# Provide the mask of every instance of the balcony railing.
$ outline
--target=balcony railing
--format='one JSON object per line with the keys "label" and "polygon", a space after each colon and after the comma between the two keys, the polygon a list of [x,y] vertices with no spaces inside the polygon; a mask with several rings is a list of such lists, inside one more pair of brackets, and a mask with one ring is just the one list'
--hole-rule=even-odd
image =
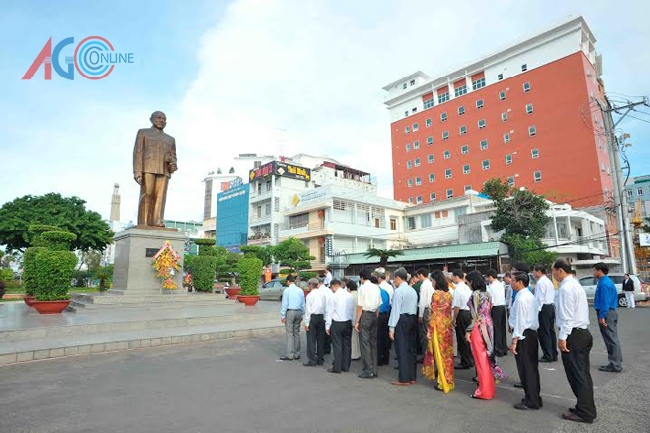
{"label": "balcony railing", "polygon": [[316,223],[305,223],[293,224],[289,224],[288,230],[293,230],[298,229],[305,228],[308,230],[321,230],[325,229],[325,226],[323,222],[318,222]]}

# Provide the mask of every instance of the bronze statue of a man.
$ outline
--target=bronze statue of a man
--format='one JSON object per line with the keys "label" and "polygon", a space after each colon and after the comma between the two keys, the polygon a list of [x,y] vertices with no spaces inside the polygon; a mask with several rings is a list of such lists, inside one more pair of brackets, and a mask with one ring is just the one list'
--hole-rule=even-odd
{"label": "bronze statue of a man", "polygon": [[153,127],[146,129],[140,129],[137,133],[134,149],[133,162],[134,179],[140,186],[138,213],[138,226],[163,227],[164,212],[168,183],[171,174],[177,170],[177,161],[175,139],[162,131],[166,125],[166,115],[160,111],[156,111],[149,117]]}

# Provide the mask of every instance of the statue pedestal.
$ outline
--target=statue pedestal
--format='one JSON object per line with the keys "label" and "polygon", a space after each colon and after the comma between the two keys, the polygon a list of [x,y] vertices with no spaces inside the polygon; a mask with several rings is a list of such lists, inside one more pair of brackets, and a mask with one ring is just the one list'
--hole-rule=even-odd
{"label": "statue pedestal", "polygon": [[170,241],[172,247],[181,258],[180,264],[181,268],[174,277],[178,290],[164,291],[173,293],[186,292],[183,288],[183,273],[182,268],[186,235],[178,231],[166,229],[143,229],[135,227],[127,229],[115,235],[115,254],[113,288],[108,292],[111,294],[134,295],[138,296],[160,294],[162,282],[155,274],[153,267],[153,256],[163,245],[166,241]]}

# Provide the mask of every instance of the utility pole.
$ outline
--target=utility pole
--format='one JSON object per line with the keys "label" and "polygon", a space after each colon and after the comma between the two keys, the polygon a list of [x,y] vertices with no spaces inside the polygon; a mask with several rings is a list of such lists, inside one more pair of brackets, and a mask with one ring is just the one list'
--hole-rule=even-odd
{"label": "utility pole", "polygon": [[[619,232],[620,248],[623,271],[626,273],[636,274],[636,262],[634,252],[634,247],[629,229],[629,214],[626,195],[624,192],[624,186],[620,161],[620,144],[615,134],[615,130],[617,126],[626,116],[631,111],[638,105],[648,105],[648,101],[645,97],[641,102],[629,103],[623,106],[612,106],[609,100],[605,97],[606,106],[596,99],[603,116],[606,137],[608,146],[608,150],[613,170],[613,189],[614,201],[617,214],[617,220]],[[621,116],[615,123],[612,115],[613,111]],[[621,114],[619,110],[626,110]]]}

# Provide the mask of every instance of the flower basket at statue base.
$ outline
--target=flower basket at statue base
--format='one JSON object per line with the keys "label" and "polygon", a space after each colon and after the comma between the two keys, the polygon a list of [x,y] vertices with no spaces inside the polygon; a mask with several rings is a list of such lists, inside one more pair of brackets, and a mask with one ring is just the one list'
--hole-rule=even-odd
{"label": "flower basket at statue base", "polygon": [[256,305],[259,300],[259,295],[237,295],[237,300],[242,303],[246,306],[252,306]]}
{"label": "flower basket at statue base", "polygon": [[27,306],[31,307],[33,302],[35,299],[33,295],[27,295],[24,297],[24,301]]}
{"label": "flower basket at statue base", "polygon": [[71,301],[71,300],[40,301],[33,300],[31,306],[37,310],[41,314],[59,314],[63,312],[67,308]]}
{"label": "flower basket at statue base", "polygon": [[231,287],[225,288],[225,290],[227,294],[229,299],[233,299],[237,300],[238,295],[241,290],[241,287],[235,286]]}

